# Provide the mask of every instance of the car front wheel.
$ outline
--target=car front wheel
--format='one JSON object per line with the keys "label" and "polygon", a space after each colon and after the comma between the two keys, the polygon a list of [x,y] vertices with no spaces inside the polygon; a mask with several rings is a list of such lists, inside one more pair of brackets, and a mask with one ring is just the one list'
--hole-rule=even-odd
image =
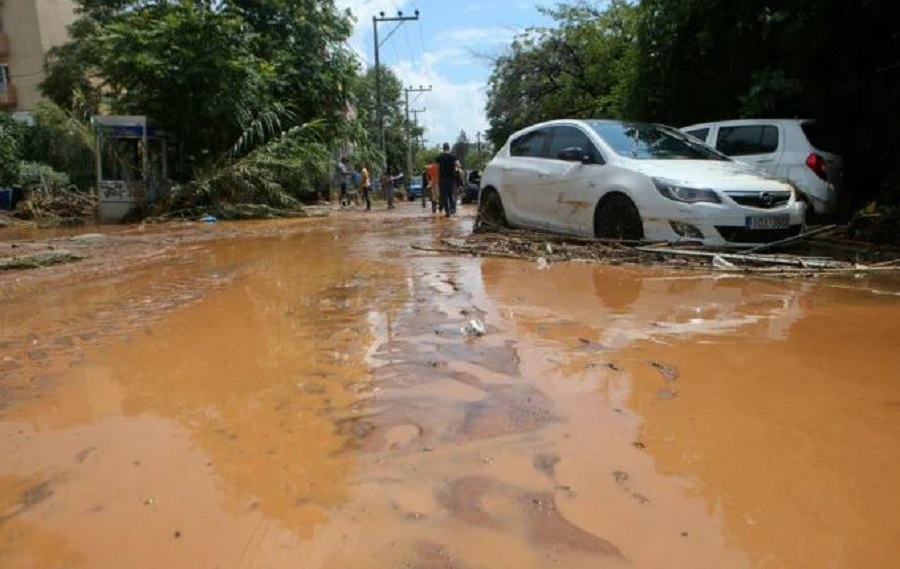
{"label": "car front wheel", "polygon": [[601,201],[596,208],[594,222],[596,238],[632,240],[636,241],[643,239],[643,227],[641,218],[636,206],[628,197],[622,194],[612,194]]}
{"label": "car front wheel", "polygon": [[479,204],[478,215],[479,225],[484,224],[506,227],[507,223],[504,209],[501,198],[497,192],[492,190],[486,193]]}

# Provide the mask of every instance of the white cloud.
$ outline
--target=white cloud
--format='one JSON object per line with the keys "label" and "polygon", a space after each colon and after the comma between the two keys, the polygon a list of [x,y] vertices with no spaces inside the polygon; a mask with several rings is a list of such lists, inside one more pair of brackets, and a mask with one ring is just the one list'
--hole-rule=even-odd
{"label": "white cloud", "polygon": [[420,86],[431,86],[432,90],[421,95],[410,107],[425,107],[428,111],[418,116],[424,129],[428,147],[447,142],[453,143],[461,130],[465,130],[469,140],[475,141],[476,133],[480,131],[483,139],[488,125],[484,112],[486,97],[485,84],[481,81],[462,83],[453,83],[446,77],[425,66],[413,66],[408,62],[402,62],[393,68],[405,85]]}
{"label": "white cloud", "polygon": [[[418,118],[425,131],[426,145],[430,147],[446,142],[454,143],[461,130],[465,130],[470,141],[474,141],[477,132],[481,132],[483,138],[488,126],[485,114],[486,94],[484,83],[480,82],[468,83],[452,83],[441,75],[432,76],[431,91],[423,94],[412,107],[425,108],[427,112],[419,114]],[[418,73],[410,73],[400,65],[395,69],[403,82],[409,85],[421,85],[427,78]]]}
{"label": "white cloud", "polygon": [[[387,63],[406,86],[431,86],[432,90],[417,96],[411,94],[411,108],[426,108],[426,112],[417,116],[424,129],[427,146],[432,146],[447,142],[453,143],[461,130],[465,130],[469,139],[474,142],[478,131],[483,135],[488,127],[484,111],[486,100],[486,84],[490,65],[478,54],[495,52],[515,34],[515,30],[494,26],[480,28],[466,27],[443,30],[432,38],[437,46],[424,46],[438,49],[426,51],[413,61],[408,58]],[[357,19],[349,44],[367,65],[372,64],[372,16],[383,12],[387,15],[395,15],[402,9],[405,15],[412,15],[413,10],[405,1],[389,0],[377,1],[355,0],[336,0],[339,8],[349,8]],[[457,75],[466,76],[466,80],[457,79]]]}
{"label": "white cloud", "polygon": [[443,31],[437,34],[436,38],[439,43],[452,45],[463,44],[477,49],[480,46],[495,46],[499,44],[508,44],[517,32],[515,29],[495,26],[493,27],[481,27],[457,28]]}
{"label": "white cloud", "polygon": [[[391,0],[336,0],[336,6],[341,9],[349,9],[356,19],[353,33],[348,43],[365,63],[370,63],[369,58],[372,47],[371,43],[372,17],[383,13],[392,17],[402,10],[406,3],[405,1]],[[407,15],[413,15],[410,9]]]}

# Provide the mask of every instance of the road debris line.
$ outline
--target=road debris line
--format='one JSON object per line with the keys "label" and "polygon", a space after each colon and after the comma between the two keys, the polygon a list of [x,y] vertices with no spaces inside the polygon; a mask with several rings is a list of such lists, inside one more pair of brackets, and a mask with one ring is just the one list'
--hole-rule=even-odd
{"label": "road debris line", "polygon": [[[464,238],[443,238],[438,246],[413,244],[412,248],[421,251],[531,260],[535,262],[540,271],[554,263],[570,261],[613,265],[660,266],[672,268],[722,272],[732,274],[761,274],[769,276],[796,277],[884,272],[900,270],[900,258],[867,264],[825,256],[757,252],[774,247],[796,246],[810,240],[814,236],[834,231],[838,226],[825,226],[791,238],[743,250],[737,249],[722,250],[684,244],[652,243],[555,235],[532,231],[506,228],[493,228],[492,233],[482,229]],[[873,251],[856,248],[857,257]]]}
{"label": "road debris line", "polygon": [[4,259],[0,259],[0,271],[5,270],[27,269],[36,268],[82,260],[84,256],[64,250],[54,250]]}

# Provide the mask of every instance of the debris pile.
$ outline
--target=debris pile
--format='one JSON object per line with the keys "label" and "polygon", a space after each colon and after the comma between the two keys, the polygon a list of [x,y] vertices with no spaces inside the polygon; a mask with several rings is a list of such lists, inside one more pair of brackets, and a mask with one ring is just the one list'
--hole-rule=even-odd
{"label": "debris pile", "polygon": [[56,219],[63,220],[91,220],[95,217],[97,205],[97,198],[95,194],[59,188],[55,189],[39,189],[32,191],[28,197],[20,203],[15,213],[16,217],[23,219],[40,220]]}
{"label": "debris pile", "polygon": [[[412,245],[415,249],[436,252],[533,260],[542,268],[554,263],[566,261],[617,265],[647,265],[720,272],[761,274],[773,276],[798,277],[834,274],[849,274],[900,271],[900,251],[874,251],[871,247],[845,242],[839,247],[833,245],[834,241],[819,240],[819,236],[833,232],[838,226],[825,226],[786,240],[761,245],[747,249],[716,249],[688,243],[682,244],[656,243],[570,237],[517,229],[495,228],[493,232],[479,231],[464,238],[442,239],[439,246]],[[837,251],[839,255],[811,254],[822,249]],[[774,249],[779,253],[767,253]]]}

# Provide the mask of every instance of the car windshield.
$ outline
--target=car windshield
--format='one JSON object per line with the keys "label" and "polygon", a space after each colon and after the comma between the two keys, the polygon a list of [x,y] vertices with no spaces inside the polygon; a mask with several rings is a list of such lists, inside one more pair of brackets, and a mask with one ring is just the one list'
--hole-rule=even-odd
{"label": "car windshield", "polygon": [[730,160],[727,157],[706,146],[695,139],[673,129],[654,124],[638,123],[622,123],[599,121],[585,121],[617,154],[628,158],[650,160]]}

